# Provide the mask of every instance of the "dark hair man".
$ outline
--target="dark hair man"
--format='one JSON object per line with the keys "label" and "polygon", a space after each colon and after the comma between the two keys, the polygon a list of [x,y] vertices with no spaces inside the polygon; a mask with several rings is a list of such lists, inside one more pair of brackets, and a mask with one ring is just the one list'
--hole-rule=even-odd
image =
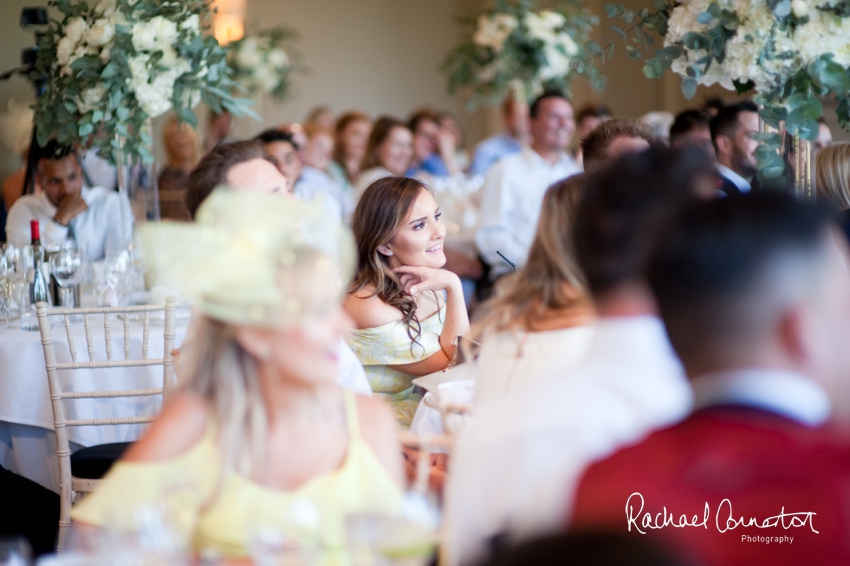
{"label": "dark hair man", "polygon": [[597,169],[604,163],[626,153],[646,150],[655,139],[650,126],[639,120],[624,118],[614,118],[602,122],[582,139],[581,146],[585,171],[589,172]]}
{"label": "dark hair man", "polygon": [[750,101],[746,101],[724,107],[710,122],[710,132],[715,151],[718,171],[722,178],[721,190],[729,196],[745,193],[751,190],[751,184],[757,171],[755,151],[759,143],[753,138],[759,131],[758,107]]}
{"label": "dark hair man", "polygon": [[682,112],[677,115],[670,129],[670,145],[677,148],[687,146],[699,148],[714,162],[716,158],[710,130],[711,115],[704,110],[690,109]]}
{"label": "dark hair man", "polygon": [[[685,368],[694,390],[694,412],[684,422],[650,436],[644,441],[592,466],[582,480],[575,505],[575,529],[613,528],[647,533],[646,537],[689,549],[704,565],[850,564],[847,540],[850,524],[844,492],[850,481],[850,444],[846,429],[833,429],[829,423],[846,419],[850,384],[846,370],[850,365],[850,271],[847,244],[830,212],[784,194],[767,191],[702,203],[683,213],[662,236],[648,268],[648,279],[671,342]],[[676,524],[663,526],[668,517]]]}
{"label": "dark hair man", "polygon": [[96,261],[104,258],[107,242],[116,246],[128,244],[132,234],[133,215],[128,202],[117,193],[100,187],[86,187],[78,155],[72,145],[60,145],[55,139],[49,141],[45,147],[34,145],[31,149],[36,166],[36,179],[43,192],[22,196],[16,201],[9,212],[6,225],[7,241],[13,245],[22,246],[30,243],[30,220],[39,219],[41,241],[47,244],[71,238],[75,240],[84,258],[90,261]]}

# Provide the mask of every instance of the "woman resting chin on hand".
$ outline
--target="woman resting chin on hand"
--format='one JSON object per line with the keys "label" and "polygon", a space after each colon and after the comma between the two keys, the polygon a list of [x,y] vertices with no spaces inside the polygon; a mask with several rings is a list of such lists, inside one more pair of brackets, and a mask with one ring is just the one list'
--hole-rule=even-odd
{"label": "woman resting chin on hand", "polygon": [[429,189],[418,180],[402,177],[386,177],[371,184],[363,194],[353,214],[352,225],[358,250],[358,270],[342,306],[354,321],[355,329],[348,342],[364,366],[374,392],[390,401],[402,426],[408,428],[421,397],[414,394],[412,379],[444,369],[454,357],[457,336],[469,334],[469,323],[459,277],[442,268],[446,261],[443,247],[446,231],[439,208]]}

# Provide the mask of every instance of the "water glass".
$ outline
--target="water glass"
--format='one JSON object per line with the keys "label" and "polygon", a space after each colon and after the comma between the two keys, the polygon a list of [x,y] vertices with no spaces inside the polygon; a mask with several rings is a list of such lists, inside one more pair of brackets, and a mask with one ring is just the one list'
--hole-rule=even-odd
{"label": "water glass", "polygon": [[80,254],[78,251],[70,249],[64,249],[52,255],[50,259],[50,269],[60,288],[60,304],[64,307],[77,307],[74,296],[75,288],[79,283],[82,273],[82,264]]}
{"label": "water glass", "polygon": [[123,303],[123,299],[127,290],[127,286],[132,270],[131,260],[128,250],[114,253],[109,253],[106,258],[105,267],[105,278],[109,290],[106,302],[108,306],[117,306]]}
{"label": "water glass", "polygon": [[11,245],[0,246],[0,303],[5,313],[6,326],[9,326],[13,317],[13,313],[17,313],[19,306],[18,302],[15,297],[16,284],[18,278],[19,250]]}
{"label": "water glass", "polygon": [[22,537],[10,537],[8,538],[0,538],[0,566],[32,566],[32,555],[31,548],[27,540]]}

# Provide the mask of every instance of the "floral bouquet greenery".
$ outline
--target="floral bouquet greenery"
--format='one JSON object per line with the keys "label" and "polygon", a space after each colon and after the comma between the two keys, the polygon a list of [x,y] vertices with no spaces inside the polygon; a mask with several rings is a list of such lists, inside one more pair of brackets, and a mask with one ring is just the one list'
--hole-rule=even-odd
{"label": "floral bouquet greenery", "polygon": [[533,0],[495,0],[493,8],[465,21],[472,31],[470,40],[456,48],[448,57],[442,68],[448,73],[449,92],[453,93],[461,87],[472,91],[471,108],[481,103],[496,104],[512,89],[521,90],[521,96],[526,98],[547,88],[567,89],[576,76],[583,75],[590,79],[595,88],[603,87],[603,77],[593,65],[586,65],[576,58],[581,52],[597,19],[582,8],[580,0],[558,0],[544,3]]}
{"label": "floral bouquet greenery", "polygon": [[37,101],[35,122],[40,145],[55,135],[60,143],[78,143],[98,147],[103,155],[114,157],[119,149],[129,162],[153,162],[148,120],[173,109],[181,120],[196,126],[196,118],[191,109],[200,101],[207,103],[213,111],[227,110],[236,115],[250,114],[249,101],[235,98],[231,93],[236,86],[226,63],[227,52],[211,35],[205,35],[201,23],[209,14],[208,0],[103,0],[90,4],[82,0],[50,0],[49,4],[64,15],[61,21],[54,20],[40,40],[36,71],[47,78],[46,91]]}
{"label": "floral bouquet greenery", "polygon": [[[835,94],[839,100],[838,117],[843,126],[850,126],[850,0],[656,0],[655,10],[630,11],[619,5],[605,6],[609,17],[618,17],[633,25],[630,30],[615,29],[628,44],[627,34],[634,29],[630,54],[640,57],[640,45],[647,46],[645,29],[654,30],[664,38],[664,46],[645,61],[644,72],[650,78],[660,77],[668,68],[682,76],[682,90],[686,97],[693,98],[698,85],[718,84],[741,93],[752,91],[764,122],[778,130],[783,124],[788,134],[812,141],[818,136],[817,119],[824,113],[820,96]],[[779,177],[784,171],[784,162],[778,151],[783,140],[779,133],[758,134],[763,144],[757,152],[761,174],[768,179]]]}
{"label": "floral bouquet greenery", "polygon": [[234,78],[249,94],[267,94],[279,101],[286,99],[289,93],[291,74],[299,69],[300,54],[291,46],[286,47],[287,42],[298,37],[292,30],[282,27],[279,27],[247,35],[241,39],[230,44],[230,52],[228,56],[228,63],[234,72]]}

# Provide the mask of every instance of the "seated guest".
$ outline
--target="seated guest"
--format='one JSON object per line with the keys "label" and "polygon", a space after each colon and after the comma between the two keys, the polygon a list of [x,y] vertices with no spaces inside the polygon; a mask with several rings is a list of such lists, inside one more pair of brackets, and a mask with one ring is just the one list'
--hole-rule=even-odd
{"label": "seated guest", "polygon": [[655,139],[651,128],[645,123],[639,120],[624,118],[614,118],[603,122],[584,137],[581,142],[585,170],[589,172],[600,169],[603,165],[625,153],[637,152],[647,149]]}
{"label": "seated guest", "polygon": [[414,113],[409,120],[408,125],[413,134],[413,160],[405,176],[412,177],[422,174],[433,177],[446,177],[456,175],[460,170],[455,161],[456,140],[451,132],[441,127],[439,115],[429,109],[423,109]]}
{"label": "seated guest", "polygon": [[549,186],[581,171],[566,151],[575,130],[572,105],[564,95],[557,91],[547,91],[538,97],[530,107],[532,145],[517,154],[506,156],[488,171],[482,191],[480,217],[480,226],[474,238],[483,258],[491,267],[491,277],[495,278],[514,270],[497,252],[501,253],[517,266],[524,266],[533,240],[544,194]]}
{"label": "seated guest", "polygon": [[[304,165],[301,176],[301,182],[306,187],[310,185],[323,188],[324,191],[340,202],[344,216],[349,217],[354,207],[354,199],[350,192],[346,192],[333,178],[329,170],[332,158],[334,139],[331,131],[315,124],[308,124],[303,127],[307,138],[307,142],[304,154]],[[300,185],[296,183],[296,194],[300,193]]]}
{"label": "seated guest", "polygon": [[691,146],[701,149],[712,161],[716,159],[709,126],[711,117],[705,110],[692,109],[683,111],[677,115],[670,129],[670,144],[675,148],[681,148],[685,146]]}
{"label": "seated guest", "polygon": [[595,459],[652,431],[677,422],[688,413],[692,396],[681,367],[667,339],[652,296],[643,278],[651,246],[661,225],[685,203],[692,201],[695,184],[712,181],[702,160],[663,148],[654,148],[641,153],[625,155],[598,172],[582,177],[583,194],[576,211],[573,236],[576,257],[599,316],[587,356],[574,370],[547,376],[511,395],[480,408],[459,439],[454,452],[446,499],[447,530],[455,537],[448,545],[450,557],[471,564],[489,554],[494,538],[511,544],[562,527],[566,502],[584,467]]}
{"label": "seated guest", "polygon": [[117,193],[100,187],[85,187],[78,155],[71,145],[59,145],[56,139],[51,139],[44,148],[36,145],[29,150],[35,153],[32,159],[36,164],[36,180],[42,189],[41,193],[25,195],[18,199],[9,211],[6,226],[7,242],[17,246],[29,244],[31,240],[30,220],[39,219],[42,243],[49,244],[67,239],[75,240],[86,261],[97,261],[105,257],[107,243],[119,246],[130,241],[134,217],[128,201]]}
{"label": "seated guest", "polygon": [[166,124],[164,134],[166,161],[166,165],[159,174],[158,185],[160,212],[162,219],[183,220],[191,220],[186,204],[185,196],[188,185],[188,179],[191,172],[199,160],[201,151],[200,138],[192,127],[186,123],[179,123],[177,117],[172,117]]}
{"label": "seated guest", "polygon": [[584,164],[583,155],[581,149],[581,140],[601,123],[612,118],[611,110],[604,104],[591,103],[584,106],[579,112],[576,117],[576,135],[573,140],[574,147],[571,149],[571,153],[579,166],[583,168]]}
{"label": "seated guest", "polygon": [[545,195],[535,238],[530,250],[528,261],[519,271],[500,280],[494,297],[480,306],[472,330],[472,339],[482,344],[476,362],[476,405],[499,399],[520,388],[532,385],[540,378],[556,373],[565,374],[584,358],[592,333],[592,307],[587,297],[583,278],[575,260],[572,241],[575,208],[580,196],[579,176],[573,176],[550,187]]}
{"label": "seated guest", "polygon": [[226,110],[220,113],[210,112],[208,116],[207,135],[207,139],[205,145],[205,150],[209,151],[220,145],[233,142],[231,132],[233,125],[233,116]]}
{"label": "seated guest", "polygon": [[718,171],[722,178],[721,190],[728,196],[749,192],[757,172],[755,152],[760,143],[753,138],[759,131],[758,107],[753,103],[746,101],[724,107],[710,122],[710,130],[716,156]]}
{"label": "seated guest", "polygon": [[466,148],[466,135],[458,119],[451,112],[443,111],[438,114],[440,126],[442,130],[450,133],[454,139],[454,144],[455,150],[454,157],[455,163],[459,171],[465,171],[469,168],[470,160],[469,153]]}
{"label": "seated guest", "polygon": [[[287,180],[266,157],[260,145],[250,141],[243,141],[219,146],[204,156],[190,176],[187,194],[187,206],[194,219],[199,207],[217,187],[225,186],[232,190],[244,192],[277,194],[284,197],[291,197],[292,193]],[[340,366],[340,370],[337,381],[340,386],[363,395],[372,395],[364,370],[351,349],[344,340],[340,340],[337,352]]]}
{"label": "seated guest", "polygon": [[387,177],[374,182],[363,194],[351,219],[358,251],[358,269],[343,304],[344,308],[354,321],[355,329],[349,339],[349,343],[365,367],[373,391],[391,402],[403,427],[408,428],[421,397],[414,392],[413,378],[445,369],[454,357],[458,337],[468,335],[469,324],[460,281],[457,275],[441,268],[446,262],[443,246],[446,233],[439,208],[428,188],[418,180],[401,177]]}
{"label": "seated guest", "polygon": [[273,128],[264,131],[253,139],[260,143],[265,152],[281,173],[290,183],[297,199],[308,201],[321,199],[324,213],[336,219],[342,219],[344,213],[340,190],[327,175],[317,170],[303,166],[302,158],[299,154],[300,146],[296,143],[292,134],[288,132]]}
{"label": "seated guest", "polygon": [[404,176],[410,166],[413,155],[413,134],[406,124],[392,117],[381,116],[374,124],[367,143],[366,152],[355,187],[355,193],[358,198],[374,181],[387,176]]}
{"label": "seated guest", "polygon": [[354,197],[354,185],[358,179],[361,164],[365,156],[371,127],[371,121],[367,114],[357,111],[352,111],[344,114],[338,119],[334,131],[334,143],[331,163],[328,168],[328,173],[342,189],[344,194]]}
{"label": "seated guest", "polygon": [[[121,515],[131,515],[136,508],[170,502],[174,514],[190,532],[197,553],[212,550],[227,559],[244,559],[265,526],[284,530],[294,544],[316,544],[323,554],[319,564],[336,564],[345,557],[345,517],[352,513],[398,513],[403,500],[403,477],[393,416],[383,402],[340,389],[334,381],[338,372],[337,343],[350,326],[339,306],[340,270],[353,263],[350,235],[302,203],[272,195],[217,191],[199,208],[197,224],[175,223],[146,227],[139,236],[148,255],[155,256],[194,303],[200,318],[195,339],[184,349],[180,388],[170,396],[160,416],[109,472],[97,490],[71,511],[75,522],[106,528]],[[294,529],[288,518],[306,506],[316,525],[307,520]],[[174,497],[174,480],[192,485]]]}
{"label": "seated guest", "polygon": [[645,538],[689,549],[706,565],[848,564],[850,525],[845,490],[850,483],[850,443],[844,421],[847,417],[850,316],[850,269],[846,257],[850,251],[836,224],[824,210],[782,194],[765,192],[703,203],[687,211],[663,234],[647,274],[672,344],[686,369],[694,391],[694,412],[686,420],[589,467],[578,489],[572,526],[577,529],[613,528],[621,531],[646,532]]}
{"label": "seated guest", "polygon": [[824,118],[821,116],[818,120],[819,132],[818,136],[813,145],[813,147],[815,154],[832,143],[833,139],[831,131]]}
{"label": "seated guest", "polygon": [[528,113],[528,104],[518,102],[512,97],[507,97],[501,107],[503,121],[505,129],[502,133],[494,135],[479,143],[476,149],[469,170],[470,175],[485,175],[492,165],[505,156],[521,152],[522,146],[528,143],[529,134]]}
{"label": "seated guest", "polygon": [[815,157],[816,181],[817,198],[828,202],[835,206],[841,213],[842,224],[846,233],[850,239],[850,142],[839,142],[828,146],[818,151]]}

